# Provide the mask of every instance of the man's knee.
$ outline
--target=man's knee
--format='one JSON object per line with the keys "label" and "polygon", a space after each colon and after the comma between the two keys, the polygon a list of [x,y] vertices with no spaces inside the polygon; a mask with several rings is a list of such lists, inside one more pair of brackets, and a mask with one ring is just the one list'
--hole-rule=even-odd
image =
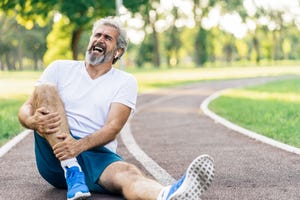
{"label": "man's knee", "polygon": [[54,84],[44,83],[45,84],[41,84],[35,87],[34,94],[34,100],[35,108],[38,108],[42,106],[58,107],[58,106],[62,105],[62,101],[61,100],[57,89],[55,85]]}
{"label": "man's knee", "polygon": [[118,193],[124,189],[124,185],[128,187],[134,183],[138,179],[143,176],[139,169],[133,165],[125,162],[120,161],[122,162],[116,162],[107,167],[104,172],[101,176],[99,181],[100,185],[102,185],[107,189],[112,192],[116,192]]}
{"label": "man's knee", "polygon": [[38,95],[47,97],[49,95],[57,95],[58,93],[57,89],[55,85],[50,83],[44,83],[42,84],[41,84],[35,87],[35,93],[39,94]]}
{"label": "man's knee", "polygon": [[58,91],[55,85],[54,84],[44,83],[45,84],[41,84],[37,86],[36,85],[35,92],[35,98],[37,98],[37,100],[51,99],[55,100],[59,98],[60,98],[58,92]]}
{"label": "man's knee", "polygon": [[124,162],[119,165],[120,167],[118,173],[116,173],[117,178],[128,179],[132,179],[132,181],[133,181],[138,178],[139,178],[143,175],[139,169],[135,166],[129,163]]}

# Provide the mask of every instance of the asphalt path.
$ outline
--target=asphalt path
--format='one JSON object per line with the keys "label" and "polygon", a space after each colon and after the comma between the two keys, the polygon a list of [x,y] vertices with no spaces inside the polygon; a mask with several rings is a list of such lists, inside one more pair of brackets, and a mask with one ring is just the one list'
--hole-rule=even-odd
{"label": "asphalt path", "polygon": [[[200,109],[200,105],[203,100],[217,91],[227,88],[239,87],[271,81],[278,78],[253,78],[249,79],[204,82],[181,87],[140,95],[138,99],[138,111],[130,121],[130,131],[139,147],[160,167],[166,171],[172,178],[179,179],[190,162],[200,154],[209,154],[214,158],[216,171],[213,183],[207,192],[203,195],[202,199],[221,200],[294,200],[300,199],[300,159],[299,155],[287,152],[252,139],[229,129],[217,123],[205,115]],[[33,200],[38,199],[56,200],[65,199],[66,191],[54,188],[43,180],[38,173],[35,164],[35,159],[33,149],[33,135],[29,135],[0,158],[0,199],[29,199]],[[126,147],[123,140],[119,138],[119,152],[125,159],[141,168],[147,176],[156,177],[145,168]],[[93,194],[90,199],[100,199],[107,200],[122,199],[121,197]]]}

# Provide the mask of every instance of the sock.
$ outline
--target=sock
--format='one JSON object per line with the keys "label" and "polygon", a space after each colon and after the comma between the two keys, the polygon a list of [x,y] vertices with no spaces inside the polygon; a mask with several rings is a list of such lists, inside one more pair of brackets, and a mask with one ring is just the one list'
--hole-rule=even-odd
{"label": "sock", "polygon": [[65,172],[65,176],[66,174],[66,168],[70,168],[74,166],[78,167],[81,172],[82,170],[76,158],[71,158],[66,160],[61,161],[61,165]]}
{"label": "sock", "polygon": [[166,186],[168,187],[164,187],[160,192],[158,196],[157,200],[166,200],[167,197],[170,190],[171,186]]}

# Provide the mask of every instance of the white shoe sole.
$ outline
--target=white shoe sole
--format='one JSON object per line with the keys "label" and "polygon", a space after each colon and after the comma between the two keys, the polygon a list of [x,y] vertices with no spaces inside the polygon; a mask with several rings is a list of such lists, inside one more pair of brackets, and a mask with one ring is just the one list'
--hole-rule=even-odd
{"label": "white shoe sole", "polygon": [[91,196],[91,195],[92,194],[88,193],[77,192],[74,197],[70,198],[67,198],[67,200],[84,200]]}
{"label": "white shoe sole", "polygon": [[214,167],[213,160],[210,156],[206,155],[202,155],[193,160],[193,161],[189,166],[187,170],[185,179],[182,184],[176,192],[170,196],[169,200],[199,200],[204,191],[206,191],[212,182],[214,175]]}

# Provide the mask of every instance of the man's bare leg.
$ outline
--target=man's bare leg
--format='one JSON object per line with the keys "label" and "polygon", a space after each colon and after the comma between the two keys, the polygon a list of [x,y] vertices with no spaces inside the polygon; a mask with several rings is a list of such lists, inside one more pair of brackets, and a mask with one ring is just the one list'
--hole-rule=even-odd
{"label": "man's bare leg", "polygon": [[51,134],[38,133],[43,137],[46,138],[50,145],[52,147],[59,142],[63,141],[62,137],[66,136],[65,137],[70,133],[66,116],[63,103],[60,98],[56,88],[54,85],[47,84],[43,84],[41,85],[36,87],[34,91],[33,98],[34,110],[36,110],[39,108],[44,107],[49,113],[54,112],[58,112],[61,120],[61,122],[59,126],[59,131],[55,133]]}
{"label": "man's bare leg", "polygon": [[156,200],[160,192],[164,187],[159,183],[147,177],[135,166],[131,164],[121,161],[110,164],[104,171],[101,176],[99,180],[99,184],[105,187],[109,191],[113,193],[122,194],[127,199],[135,199]]}
{"label": "man's bare leg", "polygon": [[191,163],[182,178],[180,179],[172,185],[164,187],[154,180],[144,176],[138,168],[132,165],[121,161],[114,163],[107,167],[99,179],[99,183],[112,192],[122,193],[126,199],[165,200],[199,200],[204,191],[208,189],[214,177],[214,170],[213,159],[207,155],[202,155],[194,159]]}
{"label": "man's bare leg", "polygon": [[[66,116],[63,103],[55,86],[50,84],[43,84],[36,87],[33,96],[33,101],[34,111],[38,109],[43,107],[46,109],[45,114],[56,112],[60,115],[60,122],[58,131],[52,134],[38,133],[48,141],[51,147],[64,140],[70,133]],[[76,158],[72,158],[65,160],[61,161],[61,165],[65,172],[66,180],[68,187],[67,199],[70,200],[82,199],[90,196],[89,190],[85,183],[85,178],[80,166],[78,163]],[[76,183],[80,181],[80,184]],[[76,176],[73,175],[76,174]]]}

